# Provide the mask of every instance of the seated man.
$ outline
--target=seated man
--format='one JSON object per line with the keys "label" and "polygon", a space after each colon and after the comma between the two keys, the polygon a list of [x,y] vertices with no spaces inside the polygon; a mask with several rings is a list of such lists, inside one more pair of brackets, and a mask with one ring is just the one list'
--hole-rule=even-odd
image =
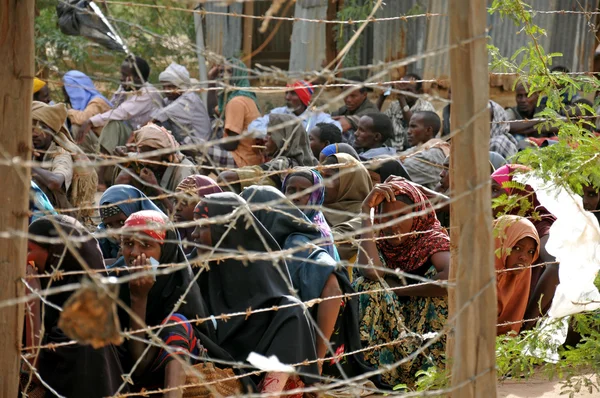
{"label": "seated man", "polygon": [[[150,74],[150,68],[147,62],[140,57],[128,58],[121,64],[121,86],[111,101],[115,108],[106,112],[94,116],[82,123],[77,140],[79,144],[93,127],[103,127],[99,140],[99,148],[102,154],[114,155],[115,148],[126,144],[133,130],[137,129],[151,121],[151,114],[162,106],[162,98],[158,90],[147,81]],[[100,167],[99,172],[101,186],[108,180],[107,175],[113,174],[104,167]]]}
{"label": "seated man", "polygon": [[336,124],[328,123],[319,123],[309,131],[309,141],[311,150],[315,158],[318,159],[322,150],[330,144],[342,143],[342,133],[340,129]]}
{"label": "seated man", "polygon": [[[310,110],[309,107],[314,91],[312,84],[302,80],[287,86],[291,88],[285,95],[286,106],[272,109],[270,113],[272,114],[276,113],[290,115],[300,118],[306,131],[309,132],[319,123],[330,123],[335,125],[341,129],[341,125],[332,119],[330,115],[326,113]],[[267,127],[269,122],[268,115],[255,119],[249,126],[248,130],[260,138],[264,138],[267,133]]]}
{"label": "seated man", "polygon": [[[163,127],[150,123],[133,133],[136,152],[132,153],[134,159],[140,154],[160,150],[170,149],[170,153],[140,159],[131,163],[128,168],[121,171],[115,180],[115,184],[125,184],[134,186],[150,197],[162,196],[174,192],[181,181],[187,177],[196,173],[196,166],[177,150],[179,146],[170,132]],[[164,197],[153,201],[166,215],[173,211],[174,207],[169,197]],[[124,148],[120,147],[116,151],[122,154]]]}
{"label": "seated man", "polygon": [[[344,98],[345,105],[340,108],[336,111],[332,113],[333,118],[341,124],[344,142],[353,145],[355,137],[354,134],[357,128],[360,117],[368,113],[378,112],[379,110],[368,98],[368,93],[372,91],[370,88],[362,86],[348,93]],[[352,77],[347,79],[358,83],[363,83],[363,80],[359,77]]]}
{"label": "seated man", "polygon": [[443,168],[444,161],[450,152],[450,145],[445,141],[440,139],[434,138],[438,133],[441,127],[441,121],[438,115],[432,111],[420,111],[414,113],[410,120],[408,132],[408,143],[412,148],[402,153],[404,166],[414,182],[431,189],[435,188],[440,182],[440,173]]}
{"label": "seated man", "polygon": [[[421,111],[435,111],[434,106],[429,102],[417,96],[423,94],[421,78],[418,74],[408,74],[401,78],[402,83],[394,83],[395,90],[411,93],[407,94],[399,93],[395,96],[397,100],[392,102],[389,108],[384,112],[392,121],[394,129],[394,133],[388,144],[400,152],[409,148],[408,139],[408,124],[414,112]],[[384,102],[388,97],[384,93],[380,96],[377,105],[380,110]]]}
{"label": "seated man", "polygon": [[515,89],[516,107],[506,108],[507,119],[511,121],[510,126],[510,133],[514,135],[517,139],[523,139],[526,137],[537,137],[555,135],[557,131],[557,128],[547,127],[543,127],[539,131],[538,121],[530,121],[526,119],[534,119],[536,114],[544,109],[537,106],[539,95],[538,93],[533,93],[529,95],[528,91],[523,83],[519,82]]}
{"label": "seated man", "polygon": [[33,101],[37,101],[49,104],[52,102],[50,96],[50,92],[48,86],[46,82],[38,78],[34,78],[33,87]]}
{"label": "seated man", "polygon": [[357,151],[361,160],[369,160],[376,157],[387,156],[396,157],[396,150],[384,144],[393,137],[394,131],[391,119],[387,116],[381,113],[370,113],[360,117],[355,135],[355,140],[354,147]]}
{"label": "seated man", "polygon": [[[32,141],[34,149],[33,160],[42,162],[41,166],[32,167],[32,179],[47,196],[54,208],[63,209],[93,205],[97,182],[97,175],[92,167],[79,166],[74,169],[74,161],[84,162],[89,160],[72,140],[71,136],[66,128],[67,110],[63,103],[51,106],[44,103],[35,101],[32,106]],[[90,215],[84,210],[75,215],[84,217]]]}
{"label": "seated man", "polygon": [[159,76],[159,80],[165,93],[165,107],[157,110],[152,114],[152,118],[158,124],[162,125],[170,131],[178,142],[183,145],[198,144],[209,141],[211,132],[211,124],[206,107],[197,93],[192,90],[188,91],[192,86],[188,70],[183,66],[172,62]]}

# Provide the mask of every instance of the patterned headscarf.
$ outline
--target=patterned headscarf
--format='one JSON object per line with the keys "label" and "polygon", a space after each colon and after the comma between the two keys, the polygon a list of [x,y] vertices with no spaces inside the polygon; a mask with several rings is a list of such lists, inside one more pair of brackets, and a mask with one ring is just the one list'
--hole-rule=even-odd
{"label": "patterned headscarf", "polygon": [[[248,79],[248,74],[246,65],[240,60],[236,58],[228,58],[225,65],[231,65],[232,69],[229,85],[242,88],[246,87],[250,87],[250,83]],[[222,115],[228,102],[232,99],[238,96],[242,96],[247,97],[253,100],[260,111],[256,95],[252,92],[243,90],[234,90],[230,91],[224,90],[218,96],[218,110],[220,115]]]}
{"label": "patterned headscarf", "polygon": [[297,176],[301,176],[319,188],[311,192],[306,209],[302,209],[307,218],[317,225],[322,237],[328,239],[329,244],[321,246],[337,261],[339,261],[339,255],[333,243],[333,236],[330,228],[325,219],[324,215],[320,209],[323,204],[325,195],[325,187],[322,176],[318,171],[312,170],[308,170],[304,171],[299,171],[289,174],[284,180],[282,186],[282,192],[285,192],[287,184],[290,178]]}
{"label": "patterned headscarf", "polygon": [[163,213],[151,210],[143,210],[129,216],[125,222],[123,228],[142,227],[148,227],[140,231],[139,231],[160,243],[163,244],[166,236],[167,230],[166,219]]}
{"label": "patterned headscarf", "polygon": [[223,192],[222,190],[214,180],[206,176],[200,175],[191,175],[182,180],[177,187],[176,191],[185,193],[196,196],[201,197],[211,194]]}
{"label": "patterned headscarf", "polygon": [[[427,213],[413,217],[411,230],[412,234],[403,237],[399,246],[392,246],[387,239],[377,239],[377,246],[388,267],[393,269],[398,268],[406,272],[410,272],[416,270],[426,263],[434,253],[450,250],[450,240],[437,218],[435,211],[429,201],[416,186],[407,181],[396,180],[390,183],[394,186],[396,195],[406,195],[414,204],[412,212],[420,212],[427,211]],[[385,237],[383,229],[380,233],[380,237]]]}

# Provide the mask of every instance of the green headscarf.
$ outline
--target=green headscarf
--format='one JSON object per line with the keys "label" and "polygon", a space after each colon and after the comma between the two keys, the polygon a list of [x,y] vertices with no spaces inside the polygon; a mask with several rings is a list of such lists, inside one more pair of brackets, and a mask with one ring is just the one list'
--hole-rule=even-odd
{"label": "green headscarf", "polygon": [[[230,85],[237,87],[250,87],[250,83],[248,79],[247,67],[242,61],[236,58],[227,58],[227,64],[232,66],[232,71],[230,79]],[[220,115],[223,115],[225,107],[230,100],[238,96],[244,96],[252,99],[255,103],[260,113],[260,108],[258,104],[256,95],[253,92],[242,90],[225,91],[225,90],[218,95],[218,110]]]}

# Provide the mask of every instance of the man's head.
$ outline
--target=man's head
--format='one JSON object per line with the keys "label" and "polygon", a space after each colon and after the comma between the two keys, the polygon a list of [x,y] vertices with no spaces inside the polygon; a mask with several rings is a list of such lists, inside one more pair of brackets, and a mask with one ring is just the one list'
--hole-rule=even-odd
{"label": "man's head", "polygon": [[314,94],[314,89],[311,83],[304,81],[297,81],[291,85],[287,85],[292,89],[286,92],[285,99],[287,108],[293,112],[297,116],[301,115],[307,108],[312,98],[313,92]]}
{"label": "man's head", "polygon": [[32,143],[34,147],[39,150],[44,150],[48,149],[54,138],[60,132],[68,134],[64,126],[67,116],[67,109],[64,104],[49,105],[41,102],[34,101],[32,104],[31,118],[32,116]]}
{"label": "man's head", "polygon": [[121,73],[121,86],[127,91],[132,91],[140,87],[148,80],[150,73],[150,68],[147,62],[143,59],[137,56],[133,58],[129,57],[122,63],[120,71]]}
{"label": "man's head", "polygon": [[518,111],[523,115],[528,116],[532,116],[534,112],[537,105],[538,98],[538,94],[536,92],[530,96],[528,95],[528,91],[523,83],[519,82],[517,85],[515,90],[517,107]]}
{"label": "man's head", "polygon": [[381,113],[371,113],[361,117],[358,123],[358,127],[355,133],[356,136],[354,146],[357,148],[366,150],[383,146],[385,142],[393,136],[393,125],[391,119],[387,116]]}
{"label": "man's head", "polygon": [[166,96],[169,100],[173,101],[180,97],[184,91],[190,87],[191,82],[188,70],[183,66],[172,62],[164,71],[159,74],[159,81],[161,84]]}
{"label": "man's head", "polygon": [[441,121],[438,115],[432,111],[421,111],[413,113],[409,123],[408,140],[409,145],[414,146],[424,144],[435,136],[439,131],[441,127]]}
{"label": "man's head", "polygon": [[34,78],[33,87],[33,100],[36,101],[42,102],[47,104],[51,102],[50,94],[48,86],[46,82],[38,78]]}
{"label": "man's head", "polygon": [[417,96],[422,93],[422,78],[418,75],[414,73],[410,73],[401,78],[401,82],[395,84],[395,89],[399,90],[413,94],[414,95],[404,94],[408,105],[412,107],[416,102],[418,98]]}
{"label": "man's head", "polygon": [[329,123],[318,123],[309,133],[310,146],[314,157],[318,159],[321,152],[325,147],[331,144],[342,143],[342,134],[339,128],[335,124]]}
{"label": "man's head", "polygon": [[[369,90],[365,87],[360,87],[347,94],[344,98],[344,102],[348,111],[352,112],[359,108],[364,102],[367,98]],[[357,77],[352,77],[348,79],[354,82],[363,83],[363,81],[360,77],[356,76]]]}

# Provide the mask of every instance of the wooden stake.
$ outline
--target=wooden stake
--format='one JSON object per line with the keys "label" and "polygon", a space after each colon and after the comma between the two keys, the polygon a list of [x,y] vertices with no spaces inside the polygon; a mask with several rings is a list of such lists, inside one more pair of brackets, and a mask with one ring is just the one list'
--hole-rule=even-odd
{"label": "wooden stake", "polygon": [[451,130],[464,129],[452,138],[451,157],[451,191],[456,198],[466,192],[470,192],[451,204],[451,240],[453,244],[450,279],[457,282],[456,288],[452,295],[454,299],[449,318],[455,316],[459,312],[455,327],[454,346],[449,363],[452,368],[452,387],[471,379],[465,386],[453,390],[452,397],[481,397],[492,398],[496,396],[495,350],[497,308],[493,259],[493,247],[489,157],[490,115],[487,107],[489,98],[488,75],[488,55],[486,47],[486,0],[449,0],[450,45],[477,38],[450,51],[452,92],[451,121]]}
{"label": "wooden stake", "polygon": [[[253,40],[254,18],[244,18],[243,25],[243,48],[244,60],[247,67],[251,69],[252,60],[253,44]],[[249,1],[244,3],[244,15],[254,15],[254,1]]]}
{"label": "wooden stake", "polygon": [[[34,0],[0,0],[0,53],[3,59],[0,65],[0,109],[2,113],[0,117],[0,159],[5,160],[16,158],[23,160],[29,160],[31,152],[31,121],[32,81],[34,69]],[[0,397],[15,397],[19,395],[18,383],[20,360],[20,351],[24,318],[22,305],[13,305],[0,308]],[[28,210],[30,183],[30,169],[22,166],[0,166],[0,187],[5,190],[1,200],[2,204],[0,214],[0,232],[5,233],[11,231],[26,231],[28,223]],[[2,274],[0,281],[0,303],[23,295],[23,284],[19,281],[25,275],[26,255],[26,238],[16,237],[0,238],[0,267]]]}

